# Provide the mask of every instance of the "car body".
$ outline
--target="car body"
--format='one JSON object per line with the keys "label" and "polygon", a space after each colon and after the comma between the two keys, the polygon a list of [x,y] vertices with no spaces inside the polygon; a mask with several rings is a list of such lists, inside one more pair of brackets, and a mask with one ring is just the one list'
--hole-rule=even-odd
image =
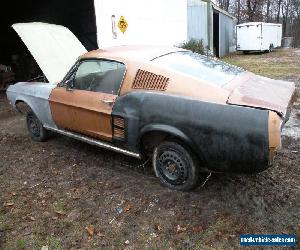
{"label": "car body", "polygon": [[[153,157],[153,163],[156,174],[166,186],[180,190],[187,190],[195,187],[199,171],[220,172],[250,173],[263,171],[271,165],[276,151],[281,148],[281,129],[289,115],[295,93],[294,83],[274,80],[258,76],[228,64],[175,47],[143,46],[124,46],[95,50],[81,55],[75,63],[76,53],[73,55],[74,65],[58,83],[54,82],[57,76],[56,67],[61,68],[57,62],[45,62],[45,51],[41,49],[40,43],[54,43],[54,41],[35,41],[38,49],[31,48],[28,36],[24,41],[45,73],[50,83],[18,83],[9,87],[6,93],[10,102],[16,109],[20,103],[25,103],[30,110],[27,120],[28,129],[33,139],[43,140],[45,136],[35,133],[38,127],[39,132],[53,131],[105,148],[136,157]],[[57,29],[67,38],[70,31],[64,30],[59,26],[37,23],[39,24],[20,24],[14,27],[22,38],[22,32],[28,35],[28,28],[34,34],[44,30],[58,34]],[[48,54],[64,58],[64,50],[60,53],[49,50]],[[69,47],[83,49],[78,45],[79,41],[73,39]],[[34,39],[43,39],[46,37],[37,35]],[[65,40],[61,37],[55,41]]]}

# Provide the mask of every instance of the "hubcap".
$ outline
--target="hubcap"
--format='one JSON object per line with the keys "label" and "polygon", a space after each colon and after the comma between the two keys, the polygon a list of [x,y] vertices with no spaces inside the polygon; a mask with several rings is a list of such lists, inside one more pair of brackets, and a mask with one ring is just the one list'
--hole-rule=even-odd
{"label": "hubcap", "polygon": [[161,175],[165,180],[173,185],[180,185],[184,183],[187,179],[188,173],[186,163],[183,161],[178,153],[174,151],[165,151],[159,156],[158,160],[159,166],[159,171]]}

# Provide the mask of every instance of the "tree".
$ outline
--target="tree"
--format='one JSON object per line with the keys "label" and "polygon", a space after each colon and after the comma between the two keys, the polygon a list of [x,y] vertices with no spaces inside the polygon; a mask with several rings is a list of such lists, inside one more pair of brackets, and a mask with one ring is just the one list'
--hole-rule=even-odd
{"label": "tree", "polygon": [[231,0],[217,0],[218,6],[222,9],[228,12],[229,11],[230,1]]}
{"label": "tree", "polygon": [[247,18],[249,22],[262,21],[263,19],[263,11],[265,4],[265,0],[246,0],[246,12]]}
{"label": "tree", "polygon": [[271,0],[267,0],[267,4],[266,9],[267,7],[266,14],[266,22],[270,22],[270,14]]}
{"label": "tree", "polygon": [[296,46],[300,45],[300,1],[298,0],[292,0],[291,3],[291,8],[290,15],[292,19],[291,36],[295,37],[294,38],[294,45],[296,45]]}
{"label": "tree", "polygon": [[280,21],[280,16],[281,8],[282,0],[278,0],[277,7],[277,23],[281,22]]}
{"label": "tree", "polygon": [[241,0],[238,0],[237,3],[237,17],[238,21],[237,19],[239,25],[241,18]]}
{"label": "tree", "polygon": [[287,26],[289,17],[290,5],[290,0],[285,0],[282,5],[282,22],[283,32],[283,36],[284,38],[287,34]]}

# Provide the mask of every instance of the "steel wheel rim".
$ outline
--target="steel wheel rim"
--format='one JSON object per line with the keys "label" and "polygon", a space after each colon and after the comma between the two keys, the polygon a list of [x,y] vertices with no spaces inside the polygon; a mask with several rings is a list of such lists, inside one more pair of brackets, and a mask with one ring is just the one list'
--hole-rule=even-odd
{"label": "steel wheel rim", "polygon": [[40,128],[38,120],[33,116],[31,114],[28,118],[28,122],[29,128],[32,133],[35,137],[39,137],[40,135]]}
{"label": "steel wheel rim", "polygon": [[173,185],[180,185],[184,184],[187,180],[188,174],[188,170],[186,162],[182,160],[182,159],[179,154],[175,151],[168,150],[159,155],[158,160],[158,169],[160,174],[165,181]]}

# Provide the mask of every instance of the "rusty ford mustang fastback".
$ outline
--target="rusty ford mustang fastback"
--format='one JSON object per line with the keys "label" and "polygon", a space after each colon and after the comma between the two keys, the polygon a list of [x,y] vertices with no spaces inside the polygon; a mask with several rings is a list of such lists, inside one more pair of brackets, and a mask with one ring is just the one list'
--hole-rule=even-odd
{"label": "rusty ford mustang fastback", "polygon": [[13,26],[35,58],[50,83],[31,82],[14,84],[8,88],[7,95],[11,104],[18,109],[20,103],[27,106],[27,125],[29,133],[33,140],[44,141],[52,131],[95,145],[135,157],[151,158],[156,175],[165,186],[179,190],[189,190],[197,186],[200,172],[212,172],[253,173],[262,171],[271,166],[276,152],[281,146],[281,129],[288,118],[291,110],[295,87],[293,83],[264,78],[217,60],[175,47],[143,46],[120,46],[92,51],[87,53],[83,46],[69,30],[61,26],[39,23],[26,23]]}

